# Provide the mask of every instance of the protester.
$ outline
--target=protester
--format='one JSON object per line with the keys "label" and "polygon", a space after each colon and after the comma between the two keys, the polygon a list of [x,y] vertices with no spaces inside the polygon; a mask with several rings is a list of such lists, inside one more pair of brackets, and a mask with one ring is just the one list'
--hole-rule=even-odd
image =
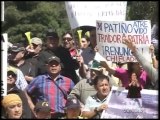
{"label": "protester", "polygon": [[90,63],[90,67],[88,69],[87,78],[83,79],[75,85],[70,93],[70,95],[73,95],[77,97],[82,104],[83,106],[86,102],[87,97],[88,99],[88,96],[92,95],[96,93],[96,91],[93,84],[94,78],[98,75],[102,75],[103,73],[103,68],[102,70],[101,66],[97,65],[95,61],[91,61]]}
{"label": "protester", "polygon": [[15,83],[17,79],[17,75],[16,71],[15,71],[11,69],[12,70],[8,70],[7,75],[7,94],[16,94],[20,97],[23,102],[22,104],[24,109],[25,108],[23,111],[23,118],[32,118],[32,114],[33,115],[31,111],[28,103],[27,98],[25,95],[24,91],[20,90],[22,89],[17,88],[16,84]]}
{"label": "protester", "polygon": [[76,75],[76,79],[79,81],[80,80],[78,72],[79,67],[80,67],[78,59],[79,55],[79,50],[76,48],[75,41],[73,38],[73,37],[72,33],[67,31],[68,32],[63,33],[62,38],[63,43],[63,47],[67,49],[69,51],[72,58],[72,61],[75,69]]}
{"label": "protester", "polygon": [[13,66],[9,65],[7,67],[8,70],[14,71],[15,74],[16,72],[16,80],[15,84],[17,88],[22,90],[23,91],[28,85],[27,81],[25,79],[23,74],[21,70]]}
{"label": "protester", "polygon": [[[106,61],[106,59],[100,55],[100,53],[98,51],[97,47],[96,32],[96,28],[94,27],[89,28],[91,29],[90,32],[90,46],[83,50],[81,54],[83,58],[84,64],[81,68],[80,73],[81,77],[84,78],[85,76],[85,72],[86,74],[85,70],[85,66],[88,66],[89,65],[89,61],[90,62],[97,58],[100,59],[99,57],[103,58],[101,59],[105,59],[105,60],[110,67],[113,68],[114,68],[113,65],[112,61]],[[116,78],[112,75],[110,75],[112,79],[112,84],[116,85],[117,78]]]}
{"label": "protester", "polygon": [[69,96],[66,102],[65,109],[64,107],[66,115],[66,116],[62,118],[65,119],[83,119],[83,117],[81,115],[81,106],[79,101],[76,97],[72,96]]}
{"label": "protester", "polygon": [[141,68],[143,67],[141,67],[139,62],[129,62],[127,63],[128,69],[126,69],[118,67],[114,69],[113,69],[110,67],[108,65],[106,61],[101,61],[100,63],[108,72],[116,77],[117,77],[121,80],[122,86],[123,87],[127,87],[129,83],[130,80],[129,80],[132,73],[135,72],[137,75],[137,79],[138,77],[139,81],[143,88],[150,89],[148,88],[152,87],[150,80],[146,72],[147,71],[143,71],[145,70]]}
{"label": "protester", "polygon": [[71,79],[61,75],[61,62],[59,58],[55,56],[53,56],[49,58],[48,57],[47,72],[46,74],[37,76],[28,86],[25,92],[28,98],[28,101],[31,109],[34,113],[34,109],[35,103],[37,103],[39,101],[48,101],[49,105],[51,108],[52,118],[56,118],[60,117],[64,115],[64,111],[63,108],[66,102],[67,96],[70,92],[74,86],[74,84],[72,80]]}
{"label": "protester", "polygon": [[38,101],[40,102],[36,103],[34,110],[36,114],[36,118],[39,119],[51,119],[51,109],[48,103],[49,102],[43,101]]}
{"label": "protester", "polygon": [[43,50],[39,56],[38,59],[40,61],[39,68],[40,66],[38,73],[40,75],[46,73],[47,71],[45,66],[46,66],[47,59],[52,56],[54,55],[60,58],[62,65],[63,65],[62,68],[61,74],[72,79],[75,84],[80,80],[77,77],[75,70],[77,69],[75,64],[74,63],[74,62],[68,50],[65,48],[59,45],[59,37],[57,33],[55,32],[47,32],[46,37],[46,49]]}
{"label": "protester", "polygon": [[80,46],[81,44],[81,49],[83,50],[88,47],[90,46],[90,38],[86,35],[85,35],[81,37]]}
{"label": "protester", "polygon": [[[151,89],[158,89],[158,69],[154,68],[152,64],[140,53],[141,52],[137,50],[135,44],[131,42],[132,41],[126,39],[125,41],[124,39],[124,44],[126,44],[128,48],[130,48],[132,52],[132,53],[140,63],[144,69],[147,73],[150,78],[151,82]],[[158,61],[158,53],[157,51],[156,58]]]}
{"label": "protester", "polygon": [[97,49],[96,46],[97,45],[96,38],[96,28],[94,27],[93,26],[90,32],[90,46],[83,50],[81,54],[84,60],[84,64],[88,65],[88,63],[94,59]]}
{"label": "protester", "polygon": [[24,45],[20,43],[17,43],[13,44],[13,45],[11,49],[11,57],[10,55],[11,64],[16,67],[20,69],[23,73],[25,77],[25,80],[29,83],[33,78],[34,76],[35,78],[35,68],[32,64],[31,62],[26,61],[25,57],[26,53],[26,51]]}
{"label": "protester", "polygon": [[129,90],[128,91],[127,98],[141,98],[141,93],[139,92],[143,89],[142,88],[138,81],[136,73],[132,73],[131,76],[131,80],[130,84],[125,88]]}
{"label": "protester", "polygon": [[63,33],[62,37],[63,45],[64,48],[68,49],[72,58],[72,59],[76,59],[76,57],[78,54],[78,49],[76,48],[75,41],[74,41],[72,33],[71,33],[67,31],[68,32]]}
{"label": "protester", "polygon": [[43,43],[41,39],[37,37],[33,37],[31,40],[31,45],[28,45],[26,48],[26,49],[28,52],[25,58],[27,62],[29,62],[34,66],[35,70],[34,73],[35,71],[35,76],[39,75],[38,71],[42,68],[40,68],[41,64],[41,63],[38,59],[40,53],[41,53],[43,45]]}
{"label": "protester", "polygon": [[2,105],[4,108],[5,112],[5,116],[1,117],[4,119],[23,119],[22,113],[23,113],[22,101],[18,95],[14,94],[9,94],[5,96],[4,97],[2,100]]}
{"label": "protester", "polygon": [[94,80],[94,86],[97,92],[97,93],[88,97],[86,101],[85,108],[83,109],[82,116],[85,117],[90,118],[88,119],[92,118],[95,118],[100,119],[101,114],[103,110],[107,109],[107,104],[105,103],[110,92],[111,88],[109,84],[109,77],[104,75],[99,75],[101,76],[96,76],[96,78]]}

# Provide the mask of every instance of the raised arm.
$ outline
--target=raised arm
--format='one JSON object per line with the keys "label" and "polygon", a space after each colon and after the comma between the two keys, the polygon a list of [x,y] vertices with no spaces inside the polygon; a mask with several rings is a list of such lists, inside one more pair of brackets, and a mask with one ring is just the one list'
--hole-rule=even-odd
{"label": "raised arm", "polygon": [[135,44],[134,44],[129,40],[124,40],[124,44],[126,44],[128,48],[130,48],[132,52],[132,53],[140,63],[145,71],[146,71],[148,75],[152,81],[152,84],[155,85],[156,85],[158,78],[158,70],[155,68],[153,66],[143,55],[143,54],[139,52],[136,48]]}
{"label": "raised arm", "polygon": [[154,68],[158,69],[158,60],[157,62],[156,57],[154,53],[155,53],[155,49],[153,45],[154,44],[152,44],[149,49],[150,49],[151,56],[153,65]]}
{"label": "raised arm", "polygon": [[109,67],[109,66],[106,61],[100,61],[100,65],[106,69],[106,71],[110,72],[109,73],[114,75],[115,74],[115,70]]}

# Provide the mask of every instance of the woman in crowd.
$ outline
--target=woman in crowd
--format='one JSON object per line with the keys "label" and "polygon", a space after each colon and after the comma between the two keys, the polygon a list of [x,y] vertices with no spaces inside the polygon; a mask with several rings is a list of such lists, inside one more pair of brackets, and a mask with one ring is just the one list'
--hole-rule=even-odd
{"label": "woman in crowd", "polygon": [[128,89],[128,93],[127,98],[141,98],[141,93],[139,92],[143,89],[142,88],[138,81],[136,73],[132,73],[130,82],[128,86],[125,88]]}
{"label": "woman in crowd", "polygon": [[2,100],[2,105],[4,108],[6,114],[1,118],[8,119],[21,119],[23,118],[22,114],[23,112],[22,101],[18,95],[14,94],[9,94],[5,96],[4,97]]}

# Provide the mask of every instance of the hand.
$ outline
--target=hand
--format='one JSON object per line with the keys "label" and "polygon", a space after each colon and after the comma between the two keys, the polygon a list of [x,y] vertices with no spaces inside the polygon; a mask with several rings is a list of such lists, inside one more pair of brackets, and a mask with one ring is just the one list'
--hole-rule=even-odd
{"label": "hand", "polygon": [[137,82],[136,85],[138,87],[141,85]]}
{"label": "hand", "polygon": [[76,56],[77,60],[78,61],[80,65],[84,63],[83,57],[81,55],[77,55],[79,56]]}
{"label": "hand", "polygon": [[107,109],[108,107],[108,105],[107,104],[103,104],[97,108],[97,111],[101,111]]}
{"label": "hand", "polygon": [[27,51],[30,52],[35,52],[35,50],[34,50],[32,45],[28,45],[26,48]]}
{"label": "hand", "polygon": [[135,52],[136,51],[136,47],[134,43],[129,39],[128,41],[128,39],[124,39],[123,42],[125,44],[126,44],[128,48],[132,50],[132,52]]}
{"label": "hand", "polygon": [[97,52],[99,51],[97,46],[95,46],[94,51]]}
{"label": "hand", "polygon": [[133,80],[130,84],[134,86],[136,85],[136,82],[134,81]]}
{"label": "hand", "polygon": [[149,48],[150,53],[152,54],[153,53],[154,55],[154,49],[155,49],[152,43]]}
{"label": "hand", "polygon": [[155,58],[155,56],[154,51],[155,49],[152,43],[149,48],[149,52],[151,53],[151,57],[154,58]]}
{"label": "hand", "polygon": [[132,85],[132,81],[129,85],[130,87]]}

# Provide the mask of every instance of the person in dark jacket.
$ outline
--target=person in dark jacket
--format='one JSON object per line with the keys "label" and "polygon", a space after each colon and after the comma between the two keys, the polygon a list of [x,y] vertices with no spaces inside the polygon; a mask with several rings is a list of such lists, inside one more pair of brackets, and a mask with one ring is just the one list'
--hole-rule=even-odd
{"label": "person in dark jacket", "polygon": [[62,69],[61,74],[72,79],[75,84],[80,80],[77,77],[75,70],[77,69],[77,65],[72,58],[69,51],[65,48],[59,45],[59,37],[57,33],[55,32],[48,32],[46,35],[46,47],[40,54],[38,58],[39,62],[39,67],[40,65],[38,72],[39,70],[38,74],[41,75],[47,72],[46,65],[48,58],[52,56],[56,56],[60,58],[62,65]]}

